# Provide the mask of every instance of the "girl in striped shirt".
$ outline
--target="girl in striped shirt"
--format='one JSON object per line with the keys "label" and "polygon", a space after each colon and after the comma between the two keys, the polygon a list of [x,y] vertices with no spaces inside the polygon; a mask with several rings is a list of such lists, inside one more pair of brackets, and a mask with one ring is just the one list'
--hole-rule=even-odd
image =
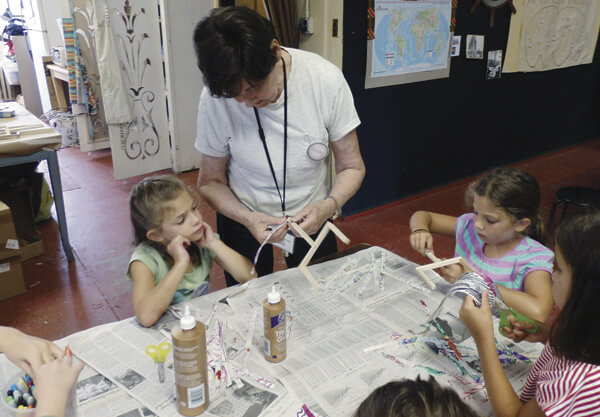
{"label": "girl in striped shirt", "polygon": [[[551,279],[553,252],[541,243],[544,236],[544,223],[539,213],[540,189],[537,180],[531,175],[514,168],[497,168],[487,175],[472,183],[466,191],[466,200],[473,206],[473,212],[457,217],[426,211],[417,211],[411,216],[410,223],[411,230],[410,241],[413,248],[423,254],[425,250],[433,250],[433,233],[456,237],[455,256],[461,256],[481,274],[489,277],[496,283],[506,304],[528,317],[544,323],[549,316],[553,306]],[[465,272],[460,264],[456,264],[440,269],[443,277],[452,283]]]}
{"label": "girl in striped shirt", "polygon": [[526,416],[579,417],[600,415],[600,327],[596,322],[600,315],[600,211],[569,218],[560,225],[556,237],[556,266],[552,275],[554,299],[561,310],[557,319],[551,326],[541,324],[535,333],[527,333],[524,329],[530,325],[516,322],[510,317],[513,330],[505,329],[505,333],[517,342],[522,340],[545,343],[545,347],[530,373],[519,398],[511,386],[499,361],[494,340],[494,333],[487,292],[483,294],[481,308],[477,308],[470,297],[465,297],[460,313],[460,317],[471,333],[477,346],[486,386],[494,414],[499,417]]}

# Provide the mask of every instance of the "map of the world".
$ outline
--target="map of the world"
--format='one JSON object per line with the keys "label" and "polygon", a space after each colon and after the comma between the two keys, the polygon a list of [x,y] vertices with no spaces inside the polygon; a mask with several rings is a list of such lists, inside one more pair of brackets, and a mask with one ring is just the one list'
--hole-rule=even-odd
{"label": "map of the world", "polygon": [[377,77],[440,69],[447,67],[450,32],[449,28],[451,9],[450,0],[445,1],[386,1],[376,2],[375,15],[375,38],[371,77]]}

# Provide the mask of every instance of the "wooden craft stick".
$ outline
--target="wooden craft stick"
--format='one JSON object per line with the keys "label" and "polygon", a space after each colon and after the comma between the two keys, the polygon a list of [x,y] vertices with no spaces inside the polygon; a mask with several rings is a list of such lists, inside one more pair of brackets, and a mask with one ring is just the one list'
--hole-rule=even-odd
{"label": "wooden craft stick", "polygon": [[305,277],[314,288],[318,291],[322,289],[320,285],[314,276],[308,269],[306,266],[299,265],[301,266],[298,267]]}
{"label": "wooden craft stick", "polygon": [[465,269],[471,272],[477,272],[464,258],[460,257],[450,258],[451,259],[441,260],[437,261],[430,264],[420,266],[416,268],[417,272],[430,287],[431,289],[435,289],[435,285],[431,279],[426,275],[425,271],[431,270],[458,263],[462,265]]}
{"label": "wooden craft stick", "polygon": [[311,246],[313,246],[315,242],[313,240],[298,224],[288,219],[288,223],[292,229],[306,241]]}
{"label": "wooden craft stick", "polygon": [[335,226],[330,222],[326,222],[314,242],[304,231],[300,232],[295,228],[302,230],[297,224],[290,222],[291,227],[298,231],[298,233],[312,246],[301,262],[298,267],[305,277],[315,289],[320,290],[321,286],[316,279],[308,269],[307,266],[311,260],[319,246],[321,245],[327,234],[331,231],[346,244],[350,243],[350,240]]}
{"label": "wooden craft stick", "polygon": [[329,222],[327,222],[327,224],[330,230],[334,232],[334,233],[343,243],[348,244],[350,243],[350,239],[345,235],[342,233],[340,229],[336,227],[333,223]]}
{"label": "wooden craft stick", "polygon": [[314,254],[325,238],[329,230],[329,222],[327,222],[318,235],[311,248],[307,253],[301,262],[299,266],[307,266]]}

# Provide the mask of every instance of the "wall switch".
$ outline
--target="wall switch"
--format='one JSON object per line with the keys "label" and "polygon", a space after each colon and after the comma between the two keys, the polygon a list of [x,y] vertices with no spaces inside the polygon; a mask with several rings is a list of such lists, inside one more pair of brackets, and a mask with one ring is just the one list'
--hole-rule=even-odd
{"label": "wall switch", "polygon": [[309,17],[301,17],[300,20],[299,28],[301,33],[308,34],[313,34],[313,19]]}

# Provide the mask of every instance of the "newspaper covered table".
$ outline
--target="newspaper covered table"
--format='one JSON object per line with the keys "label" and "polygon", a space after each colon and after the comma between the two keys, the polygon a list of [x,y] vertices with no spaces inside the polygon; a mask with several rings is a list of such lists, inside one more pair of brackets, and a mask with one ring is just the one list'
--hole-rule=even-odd
{"label": "newspaper covered table", "polygon": [[[312,266],[310,270],[323,287],[320,291],[314,289],[296,267],[250,281],[247,286],[227,288],[187,302],[198,319],[207,325],[210,406],[203,416],[235,417],[316,416],[350,416],[360,402],[375,388],[393,379],[434,376],[443,385],[451,386],[462,398],[482,415],[492,415],[484,386],[474,343],[458,318],[461,299],[448,297],[435,326],[428,324],[431,313],[439,304],[450,286],[440,278],[434,278],[437,288],[431,291],[415,271],[416,264],[379,247],[372,247],[343,258]],[[87,364],[77,384],[79,415],[83,417],[178,416],[175,405],[172,352],[166,358],[164,383],[159,383],[155,363],[143,352],[146,346],[170,339],[170,331],[184,305],[172,309],[152,328],[142,328],[134,318],[93,328],[58,341],[60,345],[69,344],[74,353]],[[287,302],[288,355],[286,360],[276,365],[263,359],[262,302],[273,283]],[[515,345],[495,332],[501,360],[513,386],[519,392],[542,346],[525,342]],[[2,356],[0,364],[3,380],[18,371]]]}

